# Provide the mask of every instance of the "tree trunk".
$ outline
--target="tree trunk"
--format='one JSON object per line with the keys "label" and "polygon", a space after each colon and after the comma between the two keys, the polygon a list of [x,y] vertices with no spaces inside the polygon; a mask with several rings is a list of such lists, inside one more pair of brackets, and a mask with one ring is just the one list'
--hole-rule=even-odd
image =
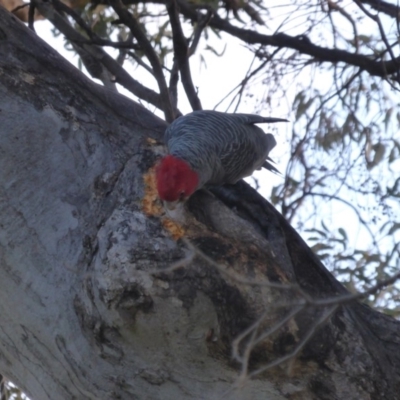
{"label": "tree trunk", "polygon": [[[316,299],[347,295],[342,286],[334,279],[280,213],[245,183],[195,193],[179,223],[166,216],[155,195],[152,169],[163,150],[161,141],[165,123],[127,98],[96,85],[46,45],[13,16],[0,7],[0,318],[0,372],[35,399],[291,399],[396,399],[399,392],[400,348],[399,323],[356,302],[317,304]],[[266,365],[287,357],[287,362],[261,373]],[[232,359],[232,348],[242,356]],[[247,330],[240,341],[234,339]]]}

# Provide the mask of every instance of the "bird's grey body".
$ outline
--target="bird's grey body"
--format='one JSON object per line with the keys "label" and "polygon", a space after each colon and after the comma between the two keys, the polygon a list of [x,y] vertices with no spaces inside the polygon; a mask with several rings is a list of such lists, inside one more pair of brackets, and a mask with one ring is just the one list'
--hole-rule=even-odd
{"label": "bird's grey body", "polygon": [[196,111],[177,119],[166,130],[164,139],[170,154],[189,163],[192,169],[199,173],[200,181],[198,187],[206,185],[234,184],[240,179],[250,175],[257,169],[264,167],[271,170],[277,170],[266,161],[269,153],[276,144],[275,139],[272,134],[267,134],[255,124],[262,123],[286,121],[284,119],[268,118],[250,114],[230,114],[213,111]]}

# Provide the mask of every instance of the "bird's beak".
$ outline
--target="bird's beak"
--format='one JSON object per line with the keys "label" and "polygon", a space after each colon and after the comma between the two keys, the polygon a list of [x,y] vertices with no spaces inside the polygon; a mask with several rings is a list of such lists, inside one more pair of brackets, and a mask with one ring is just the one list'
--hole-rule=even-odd
{"label": "bird's beak", "polygon": [[180,223],[184,223],[185,217],[184,206],[184,202],[179,200],[172,202],[168,202],[164,201],[164,205],[166,214],[171,219]]}
{"label": "bird's beak", "polygon": [[171,211],[176,209],[181,202],[182,201],[177,200],[172,202],[164,201],[164,205],[166,209]]}

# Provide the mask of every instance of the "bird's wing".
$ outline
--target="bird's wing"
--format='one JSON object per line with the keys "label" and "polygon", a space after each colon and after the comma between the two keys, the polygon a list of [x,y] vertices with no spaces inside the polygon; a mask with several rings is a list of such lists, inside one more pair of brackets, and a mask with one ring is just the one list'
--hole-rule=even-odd
{"label": "bird's wing", "polygon": [[218,173],[218,177],[228,183],[236,183],[237,180],[239,180],[238,175],[243,171],[248,169],[252,165],[248,161],[246,155],[246,150],[244,147],[244,143],[236,141],[228,142],[221,151],[218,158],[219,158],[220,167]]}
{"label": "bird's wing", "polygon": [[[172,137],[177,138],[184,135],[189,132],[193,133],[196,131],[201,132],[211,128],[215,129],[218,125],[222,126],[226,124],[232,125],[233,120],[240,124],[247,125],[253,125],[259,123],[264,123],[287,122],[287,120],[285,119],[269,117],[264,117],[252,114],[226,114],[214,111],[206,110],[201,111],[196,111],[176,119],[165,131],[164,138],[166,144]],[[209,121],[212,121],[213,128],[210,124]]]}
{"label": "bird's wing", "polygon": [[244,140],[231,142],[225,146],[219,155],[220,165],[221,167],[219,171],[220,175],[225,182],[230,183],[235,183],[240,179],[244,177],[249,176],[257,169],[264,167],[271,171],[279,172],[273,165],[268,162],[267,154],[274,147],[276,142],[271,134],[272,141],[266,137],[263,146],[261,142],[258,147],[248,136]]}
{"label": "bird's wing", "polygon": [[[225,182],[234,183],[244,177],[251,175],[255,169],[259,169],[264,166],[271,171],[274,171],[274,166],[267,161],[269,152],[275,147],[276,141],[273,135],[264,133],[262,129],[248,123],[249,119],[246,115],[239,115],[239,119],[236,119],[235,129],[232,130],[231,140],[221,141],[219,143],[218,155],[220,160],[220,168],[215,168],[219,171],[215,176],[221,177]],[[254,123],[260,119],[253,118]]]}
{"label": "bird's wing", "polygon": [[179,129],[179,125],[176,124],[172,125],[172,124],[168,126],[164,134],[164,140],[165,144],[168,144],[169,140],[173,137],[178,137],[183,135],[184,134],[184,130],[183,129]]}

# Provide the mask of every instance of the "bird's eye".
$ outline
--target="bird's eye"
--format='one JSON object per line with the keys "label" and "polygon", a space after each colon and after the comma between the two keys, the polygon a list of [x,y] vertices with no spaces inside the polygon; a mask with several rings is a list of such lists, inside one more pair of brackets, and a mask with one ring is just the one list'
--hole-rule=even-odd
{"label": "bird's eye", "polygon": [[184,200],[185,196],[185,191],[181,191],[179,194],[179,199],[180,201]]}

